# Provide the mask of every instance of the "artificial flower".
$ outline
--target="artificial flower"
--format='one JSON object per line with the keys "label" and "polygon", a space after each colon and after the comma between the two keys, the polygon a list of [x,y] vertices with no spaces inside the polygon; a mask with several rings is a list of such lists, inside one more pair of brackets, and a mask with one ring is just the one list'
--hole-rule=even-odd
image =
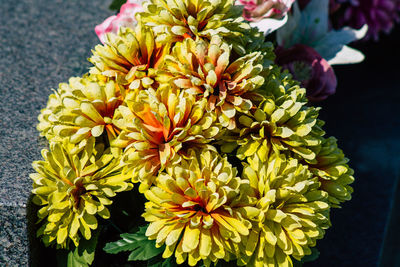
{"label": "artificial flower", "polygon": [[185,156],[187,149],[195,147],[206,147],[220,132],[220,126],[215,123],[216,115],[206,111],[207,99],[196,100],[194,96],[187,94],[184,90],[174,89],[165,83],[156,91],[151,89],[142,91],[135,97],[126,101],[126,106],[120,106],[118,114],[114,120],[115,125],[123,130],[116,140],[110,144],[114,147],[118,147],[124,149],[123,154],[123,161],[127,164],[128,168],[134,170],[133,182],[142,181],[139,190],[142,192],[151,185],[158,171],[166,166],[169,162],[179,162],[182,156]]}
{"label": "artificial flower", "polygon": [[196,39],[196,37],[211,39],[212,36],[218,35],[232,44],[234,49],[241,54],[245,54],[246,52],[243,47],[250,38],[246,35],[250,28],[249,24],[244,22],[241,13],[241,8],[233,5],[234,0],[217,0],[213,1],[209,0],[194,1],[180,0],[173,1],[161,0],[151,0],[143,4],[144,12],[140,13],[141,19],[146,25],[151,26],[156,35],[157,42],[172,42],[181,41],[187,38],[191,38]]}
{"label": "artificial flower", "polygon": [[381,32],[385,32],[387,34],[391,31],[394,25],[399,22],[400,2],[399,0],[354,0],[350,1],[346,1],[349,3],[343,5],[343,10],[336,18],[337,27],[349,26],[358,29],[367,23],[368,27],[368,31],[365,39],[373,39],[377,41]]}
{"label": "artificial flower", "polygon": [[313,176],[306,166],[301,165],[297,160],[284,157],[283,155],[271,157],[265,161],[261,161],[256,154],[255,156],[248,158],[248,164],[244,164],[243,177],[249,180],[255,195],[250,196],[257,198],[256,208],[261,211],[248,236],[244,237],[240,247],[241,254],[238,258],[238,266],[246,265],[258,267],[267,266],[293,266],[292,258],[300,260],[306,255],[311,255],[311,247],[315,247],[317,239],[322,239],[325,230],[330,226],[329,217],[329,205],[326,200],[327,193],[319,189],[320,184],[317,177]]}
{"label": "artificial flower", "polygon": [[93,75],[87,75],[82,78],[76,77],[70,79],[68,84],[64,83],[60,84],[58,91],[50,96],[47,108],[43,110],[39,116],[39,123],[38,128],[42,135],[47,137],[50,141],[59,141],[67,137],[70,143],[76,144],[92,136],[97,137],[103,136],[106,143],[116,138],[119,133],[119,131],[112,122],[115,110],[122,103],[125,96],[125,91],[123,87],[111,80],[109,81],[104,77]]}
{"label": "artificial flower", "polygon": [[251,21],[259,21],[263,19],[269,18],[280,19],[284,17],[290,9],[295,0],[238,0],[238,3],[243,5],[244,7],[243,15],[246,20]]}
{"label": "artificial flower", "polygon": [[286,49],[279,47],[276,50],[276,63],[286,69],[292,74],[294,79],[301,82],[301,86],[307,89],[307,96],[310,101],[321,101],[332,95],[336,92],[337,80],[333,69],[326,60],[319,55],[313,48],[302,44],[298,44]]}
{"label": "artificial flower", "polygon": [[122,5],[120,11],[117,15],[111,16],[104,21],[104,22],[100,24],[95,27],[95,31],[101,42],[105,44],[106,38],[106,33],[112,33],[117,34],[121,27],[126,27],[133,28],[137,25],[137,21],[135,17],[136,13],[144,11],[141,4],[142,0],[129,0],[124,4]]}
{"label": "artificial flower", "polygon": [[32,164],[36,172],[30,175],[33,182],[33,202],[41,207],[37,213],[39,221],[43,221],[43,225],[38,229],[37,235],[42,237],[43,242],[47,245],[54,244],[62,248],[67,248],[71,240],[78,247],[80,237],[79,233],[88,241],[91,237],[91,231],[97,228],[98,224],[96,215],[106,219],[111,216],[106,206],[113,202],[109,199],[115,196],[117,192],[131,190],[130,175],[121,174],[122,167],[119,160],[114,158],[108,151],[104,151],[104,144],[95,145],[95,138],[90,138],[78,148],[69,143],[50,143],[50,150],[42,150],[43,161],[37,161]]}
{"label": "artificial flower", "polygon": [[168,71],[163,80],[169,80],[177,86],[196,96],[200,99],[203,98],[207,100],[207,110],[215,112],[222,126],[231,129],[235,128],[235,119],[236,111],[248,111],[253,105],[252,100],[259,99],[259,96],[256,91],[264,83],[264,79],[260,74],[263,70],[263,56],[261,52],[254,52],[235,60],[231,60],[231,47],[217,35],[212,37],[210,42],[203,40],[197,40],[187,39],[175,45],[171,54],[165,57],[165,67]]}
{"label": "artificial flower", "polygon": [[104,45],[96,45],[93,55],[89,60],[95,66],[90,69],[90,74],[100,74],[114,79],[119,83],[129,86],[130,89],[137,90],[154,86],[155,69],[157,69],[163,58],[169,49],[169,45],[162,45],[155,43],[153,31],[140,23],[134,29],[121,27],[117,35],[112,33],[107,34],[105,38]]}
{"label": "artificial flower", "polygon": [[336,138],[331,137],[324,140],[319,147],[315,148],[316,152],[316,162],[309,164],[310,170],[313,174],[319,178],[321,185],[320,189],[328,193],[329,197],[328,197],[331,207],[339,208],[341,203],[345,201],[350,201],[353,188],[349,185],[355,181],[353,176],[354,172],[347,164],[348,160],[344,155],[342,150],[338,148]]}
{"label": "artificial flower", "polygon": [[194,266],[202,259],[206,266],[221,259],[228,261],[235,258],[238,251],[238,244],[249,234],[251,226],[249,219],[257,216],[260,211],[248,204],[255,200],[248,197],[249,184],[247,180],[241,180],[238,176],[237,170],[229,163],[225,157],[221,157],[217,154],[209,151],[190,151],[191,159],[182,161],[180,165],[172,165],[166,168],[166,172],[161,173],[157,178],[154,186],[145,192],[145,197],[150,201],[145,204],[146,209],[143,216],[150,224],[145,234],[151,239],[156,239],[157,248],[165,244],[164,258],[168,258],[175,254],[177,264],[182,264],[187,259],[190,266]]}
{"label": "artificial flower", "polygon": [[310,161],[314,161],[316,154],[311,148],[317,146],[321,143],[321,137],[324,133],[321,128],[323,122],[317,119],[318,115],[318,108],[310,107],[306,106],[307,102],[305,98],[305,89],[294,86],[284,91],[282,95],[275,96],[272,94],[268,96],[257,106],[252,108],[250,112],[237,115],[237,129],[222,137],[221,147],[223,152],[231,153],[237,147],[236,156],[242,160],[256,154],[264,161],[268,159],[272,154],[280,154],[290,153],[291,156]]}
{"label": "artificial flower", "polygon": [[54,125],[51,118],[55,118],[57,113],[59,113],[62,108],[62,100],[60,95],[62,95],[65,88],[69,89],[69,87],[62,86],[60,85],[58,90],[51,94],[48,99],[47,104],[45,108],[41,109],[38,119],[39,123],[37,124],[36,128],[39,132],[41,137],[42,136],[48,140],[57,141],[61,141],[63,138],[58,137],[54,134],[52,130]]}
{"label": "artificial flower", "polygon": [[[272,68],[275,59],[274,46],[272,42],[269,42],[265,41],[265,34],[257,28],[253,27],[247,34],[251,36],[244,46],[243,46],[246,52],[246,55],[255,52],[260,52],[262,55],[262,64],[265,72],[267,69]],[[235,55],[234,52],[233,55]]]}

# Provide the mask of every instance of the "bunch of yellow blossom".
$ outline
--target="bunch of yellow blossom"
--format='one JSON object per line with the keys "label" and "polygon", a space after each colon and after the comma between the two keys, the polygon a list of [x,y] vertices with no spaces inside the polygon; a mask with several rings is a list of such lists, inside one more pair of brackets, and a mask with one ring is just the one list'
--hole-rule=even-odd
{"label": "bunch of yellow blossom", "polygon": [[32,174],[34,202],[41,207],[38,216],[42,225],[38,232],[46,245],[55,244],[66,249],[71,242],[78,247],[80,238],[91,239],[91,231],[97,228],[97,216],[107,219],[110,215],[106,207],[116,193],[132,189],[135,183],[139,183],[139,190],[147,200],[143,217],[149,224],[145,235],[159,247],[164,246],[163,258],[175,257],[177,264],[187,263],[193,267],[201,261],[207,266],[220,260],[235,261],[240,266],[293,266],[293,259],[299,260],[308,255],[330,225],[329,217],[330,209],[351,198],[353,173],[335,139],[324,137],[323,122],[318,119],[319,108],[309,106],[306,97],[306,90],[273,63],[272,44],[263,41],[263,35],[242,19],[242,9],[231,0],[150,0],[144,3],[144,12],[137,14],[138,25],[134,28],[121,28],[118,34],[108,34],[103,45],[97,45],[89,61],[94,65],[82,78],[71,78],[68,84],[62,84],[50,97],[46,108],[40,112],[38,130],[50,141],[50,151],[42,150],[44,160],[33,163],[36,173]]}

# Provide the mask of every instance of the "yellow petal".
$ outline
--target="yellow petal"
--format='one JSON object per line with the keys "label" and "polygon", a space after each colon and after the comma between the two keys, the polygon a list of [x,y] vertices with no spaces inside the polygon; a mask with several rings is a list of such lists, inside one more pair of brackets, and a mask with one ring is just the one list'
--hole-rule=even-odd
{"label": "yellow petal", "polygon": [[67,227],[61,227],[63,228],[59,228],[57,232],[57,243],[59,244],[63,244],[68,234],[68,230]]}
{"label": "yellow petal", "polygon": [[182,241],[183,241],[182,246],[182,250],[185,252],[189,252],[193,250],[197,247],[199,243],[200,229],[198,228],[191,228],[190,226],[186,226],[184,232],[185,230],[184,235]]}
{"label": "yellow petal", "polygon": [[160,221],[151,222],[146,231],[146,236],[150,237],[158,233],[163,226],[164,226],[165,222],[164,220],[158,220]]}
{"label": "yellow petal", "polygon": [[248,229],[242,222],[237,219],[231,217],[221,216],[224,219],[237,230],[240,234],[244,235],[248,235],[249,234],[249,230]]}
{"label": "yellow petal", "polygon": [[211,251],[212,245],[212,240],[211,235],[209,230],[203,229],[201,230],[200,245],[199,249],[201,257],[208,257]]}
{"label": "yellow petal", "polygon": [[185,226],[185,224],[176,224],[174,228],[168,235],[165,241],[165,244],[168,246],[170,246],[176,243],[178,240]]}

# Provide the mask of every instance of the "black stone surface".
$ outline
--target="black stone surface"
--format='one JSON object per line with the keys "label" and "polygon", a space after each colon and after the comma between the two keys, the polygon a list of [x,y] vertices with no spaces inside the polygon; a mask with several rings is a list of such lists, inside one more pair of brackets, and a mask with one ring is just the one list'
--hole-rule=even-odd
{"label": "black stone surface", "polygon": [[47,143],[40,139],[35,128],[40,109],[44,107],[52,88],[57,88],[59,82],[65,82],[71,76],[76,76],[86,72],[89,65],[86,59],[90,54],[90,50],[98,41],[97,37],[94,32],[95,25],[102,22],[105,18],[111,15],[108,6],[110,1],[106,0],[47,0],[0,0],[0,145],[0,266],[28,266],[28,244],[26,220],[26,207],[31,187],[31,182],[28,176],[32,171],[30,162],[41,159],[40,151]]}
{"label": "black stone surface", "polygon": [[[90,50],[98,41],[93,30],[94,26],[112,13],[107,9],[110,0],[47,0],[1,0],[0,5],[0,178],[0,266],[28,266],[28,246],[26,208],[31,185],[28,175],[32,172],[31,161],[40,159],[40,150],[47,144],[39,138],[35,127],[40,109],[44,107],[52,88],[56,88],[59,82],[65,82],[71,76],[78,76],[85,72],[89,65],[86,59],[90,54]],[[400,32],[396,31],[390,36],[385,38],[379,43],[360,47],[367,53],[367,59],[363,64],[336,68],[339,83],[338,92],[322,104],[321,116],[326,122],[325,128],[328,135],[336,136],[340,146],[351,160],[350,164],[356,170],[353,200],[332,212],[332,227],[327,232],[326,237],[317,243],[321,254],[317,261],[304,266],[377,266],[392,197],[394,190],[395,178],[399,176],[400,164],[400,85],[400,69],[398,63],[400,59]]]}

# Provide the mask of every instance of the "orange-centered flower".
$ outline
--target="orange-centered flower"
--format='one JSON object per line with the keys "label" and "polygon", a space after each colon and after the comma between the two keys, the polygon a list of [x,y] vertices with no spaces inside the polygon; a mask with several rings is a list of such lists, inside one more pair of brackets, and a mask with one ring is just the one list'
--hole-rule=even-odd
{"label": "orange-centered flower", "polygon": [[201,259],[207,265],[220,259],[230,260],[235,258],[238,253],[238,245],[244,236],[248,235],[251,224],[247,219],[248,216],[258,216],[258,210],[248,205],[252,201],[245,192],[250,188],[247,180],[242,180],[237,176],[237,170],[224,158],[211,151],[193,151],[189,152],[190,160],[182,160],[179,165],[169,165],[166,169],[166,173],[161,173],[157,178],[154,186],[145,192],[145,196],[150,201],[146,203],[146,210],[143,216],[150,224],[146,233],[149,239],[156,239],[157,246],[167,245],[162,257],[168,258],[174,253],[178,264],[182,264],[187,258],[189,265],[194,266]]}
{"label": "orange-centered flower", "polygon": [[155,76],[155,72],[162,60],[164,55],[169,51],[169,45],[162,45],[155,43],[153,31],[139,23],[134,29],[128,28],[120,28],[118,34],[109,33],[105,36],[104,45],[97,45],[93,51],[93,56],[88,60],[94,64],[89,73],[96,74],[101,74],[116,80],[119,83],[127,86],[131,89],[144,89],[150,87],[156,87],[153,79]]}
{"label": "orange-centered flower", "polygon": [[125,90],[122,86],[107,78],[96,75],[86,75],[82,78],[71,78],[68,84],[62,83],[57,91],[52,95],[46,108],[39,117],[40,123],[37,128],[50,140],[57,141],[65,139],[74,144],[84,143],[91,136],[104,138],[106,142],[113,140],[119,133],[119,129],[113,125],[112,120],[115,111],[123,102],[125,95]]}
{"label": "orange-centered flower", "polygon": [[157,43],[173,43],[180,42],[186,38],[195,39],[200,38],[209,40],[213,36],[217,35],[225,39],[230,41],[234,48],[243,52],[244,48],[243,45],[247,43],[246,35],[250,29],[248,25],[241,16],[241,8],[233,5],[234,0],[209,0],[195,1],[177,0],[173,1],[163,0],[151,0],[143,2],[143,6],[144,12],[139,13],[139,21],[152,28],[155,34]]}
{"label": "orange-centered flower", "polygon": [[130,190],[133,186],[130,182],[130,176],[121,174],[122,167],[120,160],[113,157],[108,149],[103,150],[101,145],[95,145],[95,140],[92,136],[87,141],[85,145],[80,147],[70,143],[50,142],[50,150],[42,150],[43,161],[35,161],[32,165],[36,172],[29,175],[33,181],[33,202],[41,207],[38,211],[37,215],[42,224],[36,235],[41,237],[46,246],[56,244],[58,248],[68,248],[71,240],[77,248],[82,237],[88,240],[92,238],[92,231],[98,227],[97,215],[105,219],[110,218],[110,212],[106,206],[112,203],[111,198],[119,192]]}
{"label": "orange-centered flower", "polygon": [[152,182],[159,169],[164,167],[168,162],[179,162],[180,156],[184,155],[188,148],[193,147],[204,147],[208,143],[220,132],[220,128],[215,122],[216,119],[215,114],[206,111],[206,100],[196,101],[194,96],[187,94],[183,91],[178,90],[174,90],[169,86],[162,86],[156,91],[150,89],[145,91],[141,91],[138,95],[127,101],[128,106],[120,106],[119,110],[119,114],[113,122],[123,130],[119,137],[111,145],[117,147],[124,149],[123,159],[129,170],[134,169],[134,175],[133,180],[143,182],[140,188],[141,191],[145,190]]}
{"label": "orange-centered flower", "polygon": [[207,109],[216,113],[219,121],[224,127],[231,129],[235,129],[235,117],[236,111],[247,112],[253,105],[252,100],[260,98],[256,91],[264,82],[264,78],[260,74],[263,69],[261,64],[263,57],[261,52],[255,52],[239,58],[235,60],[230,60],[231,54],[231,47],[217,35],[212,37],[210,42],[205,41],[200,39],[195,41],[191,39],[186,39],[182,42],[175,45],[173,49],[172,54],[165,57],[165,67],[167,71],[162,79],[169,80],[177,86],[184,89],[200,98],[203,97],[208,101]]}

